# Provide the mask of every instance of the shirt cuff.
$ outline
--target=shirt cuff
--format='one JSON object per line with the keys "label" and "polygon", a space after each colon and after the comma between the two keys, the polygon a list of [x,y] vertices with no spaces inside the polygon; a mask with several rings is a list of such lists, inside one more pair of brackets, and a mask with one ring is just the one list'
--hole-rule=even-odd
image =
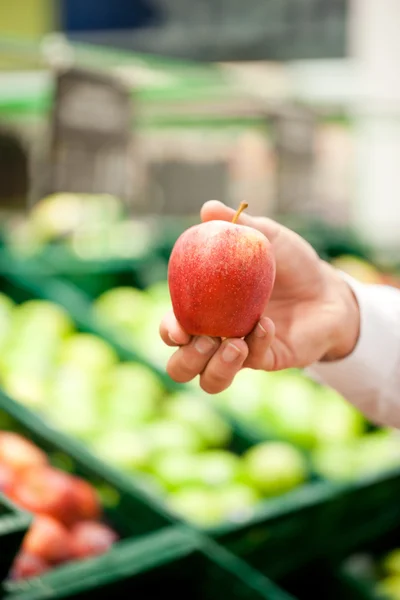
{"label": "shirt cuff", "polygon": [[380,421],[383,417],[384,407],[379,406],[379,400],[395,369],[398,359],[400,344],[400,339],[397,333],[400,322],[400,291],[386,286],[363,284],[346,275],[341,274],[353,290],[360,309],[360,335],[354,351],[347,357],[341,360],[330,362],[321,362],[311,365],[306,371],[311,377],[335,389],[373,420]]}

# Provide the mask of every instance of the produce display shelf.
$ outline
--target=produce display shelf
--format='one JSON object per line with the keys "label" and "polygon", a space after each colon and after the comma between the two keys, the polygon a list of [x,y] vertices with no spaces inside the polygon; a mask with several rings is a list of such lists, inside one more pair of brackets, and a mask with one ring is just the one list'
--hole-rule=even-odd
{"label": "produce display shelf", "polygon": [[[0,393],[0,409],[1,423],[7,422],[6,430],[11,430],[30,440],[47,453],[50,464],[84,478],[97,489],[102,503],[105,519],[118,533],[121,541],[116,542],[115,548],[131,539],[139,539],[155,531],[169,528],[173,521],[146,496],[142,494],[140,489],[133,489],[116,473],[94,460],[70,438],[55,430],[35,414],[25,410],[22,406]],[[31,522],[31,515],[24,512],[19,513],[5,497],[4,502],[5,510],[10,512],[0,517],[0,581],[4,580],[10,568],[12,561]],[[96,564],[95,559],[90,558],[80,562],[72,562],[40,576],[40,585],[46,587],[47,576],[55,577],[59,570],[67,569],[68,573],[81,571],[91,573],[92,563]],[[5,585],[10,592],[30,585],[30,580],[24,581],[6,581]],[[4,519],[4,537],[2,531],[2,519]]]}
{"label": "produce display shelf", "polygon": [[[207,530],[208,534],[235,554],[241,557],[270,577],[279,577],[322,555],[328,556],[342,549],[350,549],[355,544],[372,539],[380,532],[386,532],[400,524],[400,507],[398,500],[400,493],[400,468],[347,483],[337,484],[311,477],[309,483],[283,496],[262,502],[256,509],[253,517],[245,522],[229,523]],[[22,301],[34,296],[60,303],[67,309],[81,329],[103,335],[101,331],[92,323],[90,307],[82,296],[72,286],[44,276],[42,271],[32,272],[28,275],[9,265],[10,274],[3,271],[4,291],[14,298]],[[86,463],[95,465],[98,470],[104,470],[111,481],[117,481],[128,493],[137,494],[138,487],[133,478],[106,464],[90,452],[82,443],[63,435],[40,417],[3,394],[0,400],[6,410],[35,422],[37,428],[45,427],[72,456],[85,457]],[[239,453],[261,440],[253,429],[237,422],[232,449]],[[166,510],[161,499],[156,498],[143,491],[143,496],[170,519],[176,522],[176,518]],[[104,337],[117,347],[121,360],[137,360],[133,352],[117,344],[104,332]],[[164,373],[165,386],[172,391],[182,388],[170,380]]]}
{"label": "produce display shelf", "polygon": [[182,527],[172,527],[163,531],[154,533],[137,541],[123,541],[106,555],[92,560],[91,564],[67,565],[39,579],[32,581],[4,597],[8,600],[41,600],[45,597],[50,599],[67,598],[94,598],[103,591],[108,597],[112,595],[117,598],[148,598],[162,596],[168,590],[173,590],[176,598],[189,598],[195,600],[216,600],[220,598],[234,598],[238,600],[295,600],[244,563],[210,541]]}
{"label": "produce display shelf", "polygon": [[31,516],[18,508],[7,498],[2,494],[0,494],[0,581],[4,580],[8,572],[21,544],[23,538],[28,529],[31,522]]}

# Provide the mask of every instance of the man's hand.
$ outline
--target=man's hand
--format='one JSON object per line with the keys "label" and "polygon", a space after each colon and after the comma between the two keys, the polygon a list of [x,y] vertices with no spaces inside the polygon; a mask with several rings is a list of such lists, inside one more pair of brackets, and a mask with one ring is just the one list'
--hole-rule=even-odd
{"label": "man's hand", "polygon": [[[177,382],[188,382],[200,374],[200,384],[203,390],[211,394],[218,393],[229,387],[238,371],[243,368],[259,369],[271,371],[297,367],[302,368],[318,361],[340,359],[351,353],[357,342],[359,334],[359,312],[357,302],[350,288],[332,267],[320,259],[311,246],[297,234],[269,219],[242,214],[238,222],[259,230],[267,237],[273,246],[277,266],[276,279],[272,296],[261,319],[255,329],[244,339],[222,339],[189,336],[181,327],[171,311],[163,320],[160,327],[160,334],[164,342],[170,346],[181,346],[170,359],[167,366],[167,373]],[[201,213],[202,221],[219,220],[232,221],[235,211],[216,201],[209,201],[203,207]]]}

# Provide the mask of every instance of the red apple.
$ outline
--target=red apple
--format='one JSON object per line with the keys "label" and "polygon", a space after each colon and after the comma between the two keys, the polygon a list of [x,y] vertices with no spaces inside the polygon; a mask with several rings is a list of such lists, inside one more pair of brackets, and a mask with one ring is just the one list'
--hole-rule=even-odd
{"label": "red apple", "polygon": [[265,236],[251,227],[236,224],[236,220],[246,205],[242,204],[231,223],[223,221],[210,221],[189,228],[176,241],[170,257],[168,272],[168,281],[174,314],[181,326],[191,335],[206,335],[214,337],[243,337],[250,333],[262,315],[271,294],[275,278],[275,261],[271,244]]}
{"label": "red apple", "polygon": [[20,553],[16,556],[10,574],[10,578],[13,580],[20,580],[41,575],[50,569],[50,565],[38,556],[32,555],[24,551],[20,551]]}
{"label": "red apple", "polygon": [[81,559],[102,554],[108,551],[118,538],[117,534],[109,527],[104,524],[92,521],[82,521],[74,526],[71,531],[73,556],[78,559]]}
{"label": "red apple", "polygon": [[37,557],[51,564],[58,564],[69,560],[72,556],[72,550],[71,537],[67,529],[59,522],[54,518],[44,515],[37,515],[35,519],[24,539],[22,547],[23,551],[29,554]]}
{"label": "red apple", "polygon": [[0,492],[6,495],[9,495],[15,483],[17,476],[15,472],[12,468],[5,464],[0,464]]}
{"label": "red apple", "polygon": [[72,477],[68,474],[49,466],[47,466],[23,472],[22,476],[18,478],[10,494],[11,499],[24,509],[35,514],[43,514],[51,516],[66,524],[75,520],[75,513],[76,509],[75,498],[72,490],[73,486],[71,481]]}
{"label": "red apple", "polygon": [[6,431],[0,432],[0,464],[4,464],[9,466],[16,471],[21,471],[28,468],[36,468],[47,464],[48,460],[45,453],[30,441],[15,433]]}
{"label": "red apple", "polygon": [[71,490],[75,507],[74,510],[76,520],[95,520],[100,518],[102,513],[100,503],[95,489],[86,481],[77,477],[72,477],[71,486]]}

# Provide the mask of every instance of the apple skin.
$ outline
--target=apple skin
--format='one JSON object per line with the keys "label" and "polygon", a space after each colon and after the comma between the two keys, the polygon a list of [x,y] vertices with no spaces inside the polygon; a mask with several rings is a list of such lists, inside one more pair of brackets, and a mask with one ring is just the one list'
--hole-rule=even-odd
{"label": "apple skin", "polygon": [[17,479],[10,493],[10,499],[24,509],[35,514],[43,514],[54,518],[67,525],[75,520],[76,516],[76,498],[73,494],[70,475],[49,466],[37,468],[24,471],[23,476]]}
{"label": "apple skin", "polygon": [[108,551],[111,547],[118,539],[118,535],[111,528],[104,524],[98,522],[88,521],[82,521],[74,526],[71,531],[72,545],[72,552],[75,559],[82,559],[103,554]]}
{"label": "apple skin", "polygon": [[23,543],[22,550],[30,555],[38,557],[46,562],[54,565],[62,563],[72,558],[72,540],[68,531],[61,523],[51,517],[43,515],[37,515],[34,521],[24,539]]}
{"label": "apple skin", "polygon": [[17,476],[16,472],[9,466],[5,464],[0,463],[0,493],[7,495],[10,493],[15,483]]}
{"label": "apple skin", "polygon": [[246,226],[216,220],[194,226],[185,231],[176,241],[170,257],[168,271],[168,280],[172,304],[176,319],[190,335],[206,335],[214,337],[244,337],[253,330],[264,311],[273,289],[276,269],[272,247],[267,238],[255,229]]}
{"label": "apple skin", "polygon": [[16,472],[20,472],[26,469],[30,469],[44,466],[48,463],[47,456],[44,452],[31,442],[14,432],[0,431],[0,463],[9,467]]}
{"label": "apple skin", "polygon": [[73,475],[71,481],[71,491],[73,498],[74,509],[71,516],[71,521],[76,520],[96,520],[101,518],[102,514],[101,506],[96,491],[93,486],[86,481]]}
{"label": "apple skin", "polygon": [[25,551],[20,551],[17,555],[14,561],[10,574],[10,579],[16,581],[39,576],[48,571],[51,567],[48,563],[38,556],[30,554]]}

